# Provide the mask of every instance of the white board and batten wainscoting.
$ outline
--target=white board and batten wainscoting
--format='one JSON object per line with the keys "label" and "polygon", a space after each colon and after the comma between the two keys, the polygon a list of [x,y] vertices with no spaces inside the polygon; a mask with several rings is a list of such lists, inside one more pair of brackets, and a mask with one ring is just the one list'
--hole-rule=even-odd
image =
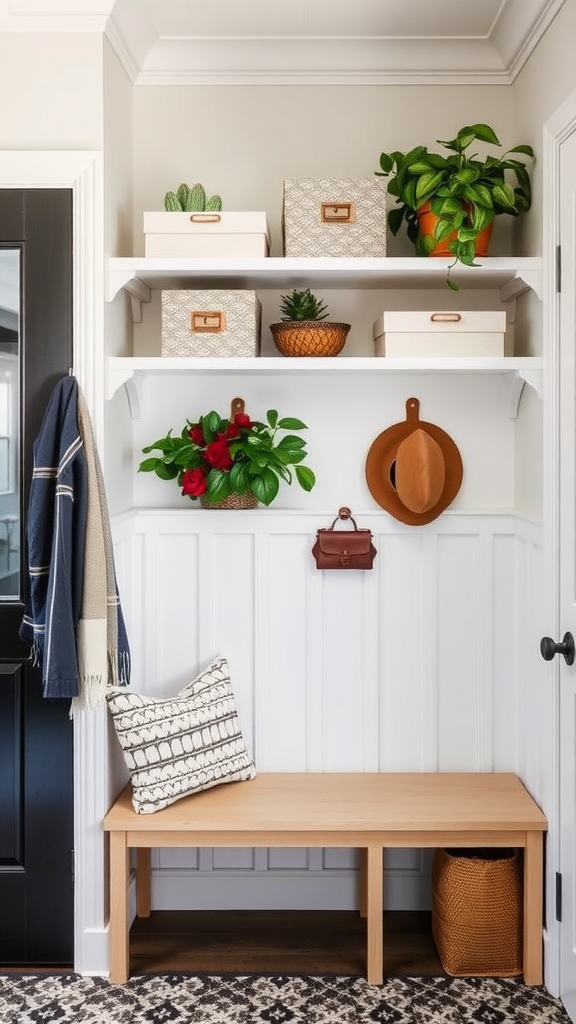
{"label": "white board and batten wainscoting", "polygon": [[[244,734],[259,771],[518,770],[526,764],[524,709],[529,703],[533,654],[526,639],[536,635],[533,595],[542,589],[541,527],[513,514],[482,515],[449,513],[423,529],[401,527],[380,510],[357,515],[358,525],[371,527],[378,553],[372,572],[317,572],[309,548],[324,515],[296,510],[233,513],[149,509],[119,516],[115,523],[117,568],[126,608],[133,653],[133,686],[156,696],[173,694],[217,651],[227,654]],[[355,908],[358,900],[356,853],[348,850],[153,850],[153,908]],[[430,906],[430,852],[392,850],[384,861],[387,909],[421,909]]]}

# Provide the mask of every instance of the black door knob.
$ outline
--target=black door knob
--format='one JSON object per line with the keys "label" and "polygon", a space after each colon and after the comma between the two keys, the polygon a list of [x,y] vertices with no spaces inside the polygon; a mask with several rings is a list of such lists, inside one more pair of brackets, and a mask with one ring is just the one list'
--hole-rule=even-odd
{"label": "black door knob", "polygon": [[551,637],[542,637],[540,645],[540,650],[543,658],[548,661],[552,660],[556,654],[562,654],[567,664],[571,665],[574,663],[576,651],[574,637],[570,632],[565,632],[562,642],[555,642]]}

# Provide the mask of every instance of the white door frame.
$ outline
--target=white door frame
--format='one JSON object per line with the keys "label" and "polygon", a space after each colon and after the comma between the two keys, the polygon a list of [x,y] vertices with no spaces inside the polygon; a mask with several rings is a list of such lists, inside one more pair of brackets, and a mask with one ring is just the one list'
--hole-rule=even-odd
{"label": "white door frame", "polygon": [[[544,456],[543,479],[545,589],[548,617],[543,624],[543,632],[555,637],[560,636],[559,576],[560,552],[560,406],[559,298],[557,291],[556,254],[560,238],[560,153],[562,144],[576,129],[576,90],[565,101],[546,123],[543,130],[543,317],[544,397],[543,448]],[[546,865],[547,925],[545,939],[545,984],[553,995],[560,995],[560,926],[555,919],[555,877],[560,865],[560,758],[559,754],[560,674],[559,658],[555,660],[551,676],[553,680],[549,696],[553,734],[550,738],[551,777],[554,781],[554,806],[548,809],[549,826]]]}
{"label": "white door frame", "polygon": [[[72,190],[73,226],[73,333],[74,371],[95,421],[96,437],[100,433],[104,394],[103,335],[104,303],[103,208],[103,155],[96,151],[31,151],[0,151],[0,188],[63,188]],[[74,721],[74,827],[75,863],[74,932],[75,970],[82,973],[107,975],[108,971],[108,944],[104,886],[105,868],[101,822],[108,807],[108,742],[105,710],[79,714]]]}

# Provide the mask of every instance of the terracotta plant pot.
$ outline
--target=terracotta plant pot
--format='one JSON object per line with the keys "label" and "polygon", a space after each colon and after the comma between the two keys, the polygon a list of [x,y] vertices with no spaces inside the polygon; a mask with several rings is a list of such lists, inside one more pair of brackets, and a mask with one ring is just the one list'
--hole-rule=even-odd
{"label": "terracotta plant pot", "polygon": [[[434,236],[439,217],[431,211],[430,204],[426,203],[417,212],[420,236],[427,235]],[[486,257],[493,230],[493,220],[479,233],[475,242],[475,254],[480,257]],[[452,233],[437,243],[428,255],[439,257],[454,257],[448,246],[456,237],[456,231]]]}

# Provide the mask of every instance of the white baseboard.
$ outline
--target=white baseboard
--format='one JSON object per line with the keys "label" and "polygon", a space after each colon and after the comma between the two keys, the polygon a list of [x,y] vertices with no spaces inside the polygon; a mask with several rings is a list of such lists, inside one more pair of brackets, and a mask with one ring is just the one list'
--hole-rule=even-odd
{"label": "white baseboard", "polygon": [[[75,958],[74,971],[84,976],[95,976],[109,977],[109,928],[107,924],[105,927],[96,929],[84,929],[78,937]],[[131,876],[129,890],[129,920],[131,924],[136,916],[136,887],[134,874]]]}
{"label": "white baseboard", "polygon": [[79,947],[76,952],[74,971],[84,976],[96,976],[109,977],[109,950],[108,927],[98,929],[86,929],[80,934]]}

